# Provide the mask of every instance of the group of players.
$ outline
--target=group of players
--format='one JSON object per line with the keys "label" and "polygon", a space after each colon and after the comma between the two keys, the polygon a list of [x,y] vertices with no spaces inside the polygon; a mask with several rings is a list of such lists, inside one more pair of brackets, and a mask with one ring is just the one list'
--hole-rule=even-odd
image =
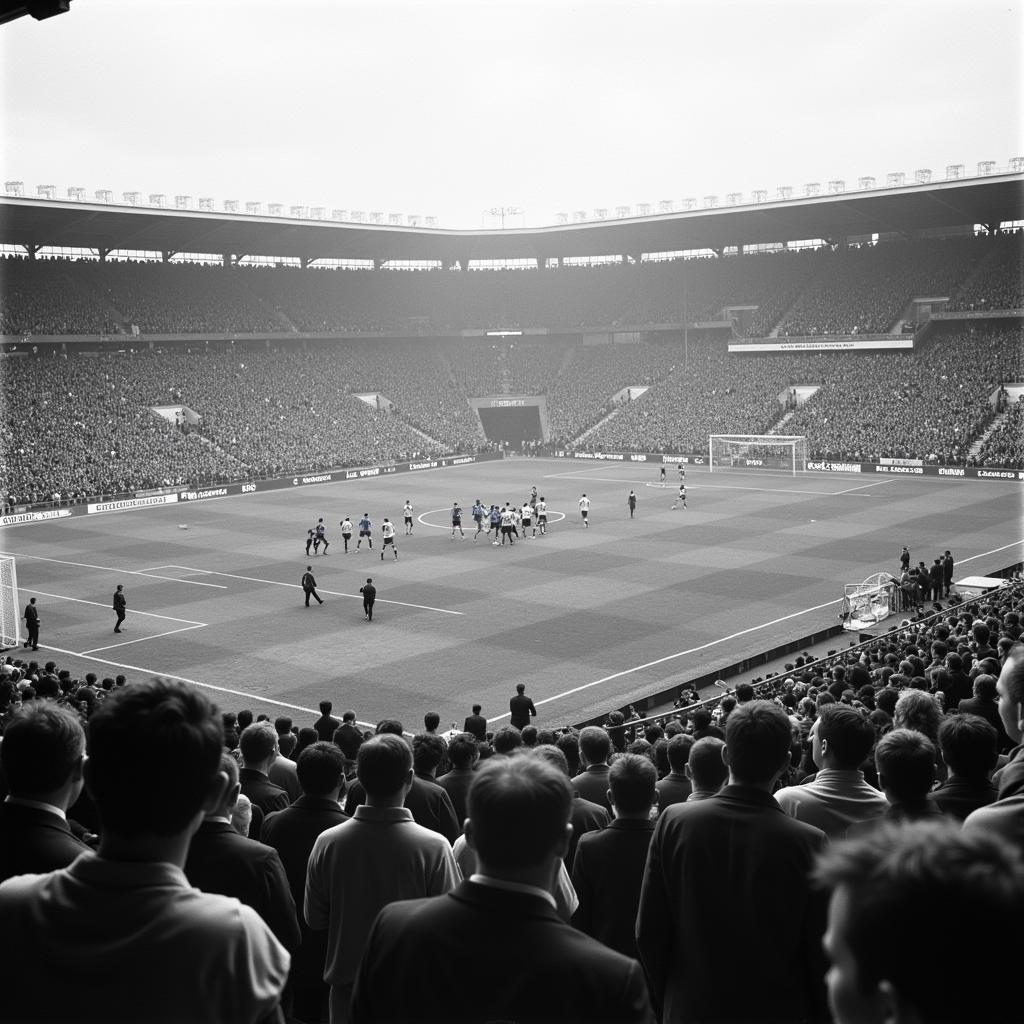
{"label": "group of players", "polygon": [[[482,533],[494,546],[513,544],[518,539],[530,539],[546,535],[548,522],[548,505],[534,485],[528,498],[519,506],[510,501],[500,506],[494,504],[486,508],[478,497],[469,514],[477,527],[471,536],[475,544]],[[330,545],[322,517],[315,526],[307,531],[305,546],[306,555],[326,554]],[[395,524],[385,517],[380,528],[382,539],[380,558],[384,560],[386,551],[391,550],[394,560],[398,559]],[[358,536],[353,550],[358,554],[365,539],[369,550],[373,550],[373,526],[368,513],[364,513],[358,524]],[[451,532],[450,539],[454,539],[457,532],[463,540],[467,535],[463,528],[464,510],[457,500],[450,510]],[[678,467],[678,494],[671,507],[674,511],[680,505],[686,510],[685,468],[681,463]],[[339,524],[346,555],[355,531],[352,520],[347,515]],[[403,507],[404,532],[407,537],[413,535],[414,507],[408,498]],[[584,528],[589,528],[590,500],[584,492],[578,502]],[[635,513],[637,501],[635,493],[631,490],[627,502],[632,519]],[[663,466],[660,471],[660,485],[665,486],[666,470]]]}

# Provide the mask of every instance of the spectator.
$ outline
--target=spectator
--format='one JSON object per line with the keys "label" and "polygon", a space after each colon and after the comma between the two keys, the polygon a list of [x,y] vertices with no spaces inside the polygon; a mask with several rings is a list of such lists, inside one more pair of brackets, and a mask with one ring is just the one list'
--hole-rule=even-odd
{"label": "spectator", "polygon": [[959,821],[963,821],[972,811],[997,801],[998,793],[990,778],[998,759],[998,733],[988,722],[976,715],[956,714],[944,718],[939,731],[939,748],[948,773],[945,782],[931,793],[932,797],[941,810]]}
{"label": "spectator", "polygon": [[468,733],[475,737],[478,743],[486,743],[487,722],[486,718],[481,715],[481,705],[473,704],[471,715],[466,717],[464,724],[464,732]]}
{"label": "spectator", "polygon": [[[819,945],[823,928],[822,911],[811,893],[808,877],[814,857],[828,841],[822,831],[786,816],[771,795],[775,782],[790,765],[791,725],[783,710],[766,701],[754,701],[732,711],[726,729],[726,751],[730,772],[730,783],[715,799],[672,806],[659,817],[651,843],[637,921],[637,942],[654,1003],[664,1020],[798,1020],[820,1016],[822,997]],[[735,934],[742,934],[758,955],[746,959],[739,984],[735,959],[720,954]],[[773,880],[771,887],[760,884],[765,877]]]}
{"label": "spectator", "polygon": [[[23,875],[0,884],[0,963],[17,965],[18,983],[4,986],[4,1016],[23,1022],[49,1020],[104,1021],[137,1019],[141,1006],[150,1021],[264,1021],[274,1019],[287,975],[290,957],[255,911],[232,898],[202,893],[190,886],[182,870],[191,838],[207,811],[221,804],[228,779],[219,770],[224,731],[217,710],[197,691],[175,681],[158,679],[123,688],[99,705],[89,723],[89,757],[84,773],[99,810],[102,830],[97,857],[79,857],[71,866],[45,875]],[[117,985],[110,985],[111,964],[117,964]],[[167,974],[168,963],[176,965],[173,980]]]}
{"label": "spectator", "polygon": [[688,800],[693,791],[692,783],[686,772],[686,768],[691,748],[694,744],[692,737],[685,734],[677,734],[668,741],[666,751],[670,769],[668,774],[657,782],[657,806],[661,812],[668,807]]}
{"label": "spectator", "polygon": [[[353,819],[328,829],[316,838],[308,863],[304,913],[311,930],[327,932],[327,957],[324,978],[330,985],[330,1024],[343,1024],[350,1019],[349,1006],[357,969],[376,914],[390,902],[443,894],[457,885],[458,870],[448,841],[416,823],[404,804],[413,783],[412,752],[402,737],[382,732],[361,746],[357,760],[357,775],[367,800],[356,808]],[[411,981],[404,974],[401,986],[394,985],[399,975],[391,976],[391,986],[405,990]]]}
{"label": "spectator", "polygon": [[273,812],[265,818],[262,839],[277,851],[283,865],[295,905],[299,908],[300,947],[293,955],[289,984],[293,998],[293,1014],[299,1021],[315,1021],[327,1020],[329,989],[323,978],[327,952],[326,932],[310,930],[302,913],[309,856],[318,835],[350,819],[339,807],[339,798],[345,786],[345,759],[339,748],[332,743],[317,741],[300,754],[297,765],[302,794],[287,808]]}
{"label": "spectator", "polygon": [[439,779],[438,783],[448,794],[460,825],[464,824],[468,811],[468,791],[474,777],[479,755],[477,740],[468,731],[452,737],[448,745],[448,755],[453,768]]}
{"label": "spectator", "polygon": [[265,815],[288,806],[290,802],[286,791],[270,781],[268,772],[278,755],[278,744],[276,730],[267,722],[256,722],[244,728],[239,739],[239,749],[241,753],[243,766],[239,774],[242,793],[249,797],[253,805],[253,816],[249,837],[260,840],[262,824]]}
{"label": "spectator", "polygon": [[886,820],[905,821],[931,817],[940,817],[944,814],[930,795],[936,772],[936,749],[928,738],[915,730],[907,728],[895,728],[879,740],[875,752],[876,766],[880,785],[890,805],[883,816]]}
{"label": "spectator", "polygon": [[[354,1024],[379,1020],[436,1021],[439,1008],[423,996],[425,991],[448,994],[442,1016],[449,1022],[512,1019],[528,1024],[545,1020],[649,1022],[650,1006],[637,963],[607,949],[558,919],[550,892],[568,837],[570,790],[564,775],[534,755],[492,759],[482,767],[471,790],[467,836],[478,857],[477,872],[448,897],[396,904],[384,909],[375,923],[360,968],[353,1003]],[[478,940],[486,932],[489,942]]]}
{"label": "spectator", "polygon": [[77,716],[67,709],[47,701],[35,701],[22,708],[6,725],[0,745],[0,766],[9,794],[0,807],[0,882],[16,875],[48,872],[71,865],[79,856],[90,853],[89,847],[73,834],[67,820],[67,810],[77,799],[82,789],[85,748],[85,734]]}
{"label": "spectator", "polygon": [[574,794],[604,807],[610,813],[611,807],[608,792],[609,767],[608,762],[611,752],[611,742],[608,733],[599,727],[589,725],[580,732],[579,745],[583,771],[571,780]]}
{"label": "spectator", "polygon": [[714,736],[706,736],[695,741],[689,752],[686,773],[692,785],[692,791],[686,802],[695,802],[709,799],[717,794],[727,782],[729,774],[727,763],[723,755],[725,746],[725,741]]}
{"label": "spectator", "polygon": [[614,818],[606,828],[583,835],[578,843],[572,871],[572,880],[580,905],[571,921],[575,926],[608,947],[634,959],[638,957],[635,929],[641,887],[654,823],[650,814],[656,803],[656,773],[648,758],[624,753],[610,767],[609,780]]}
{"label": "spectator", "polygon": [[878,818],[886,812],[888,805],[886,797],[866,783],[860,766],[869,757],[875,742],[875,733],[871,725],[856,709],[840,704],[831,704],[823,708],[811,729],[812,759],[819,769],[813,781],[803,785],[786,787],[776,792],[775,799],[788,815],[819,828],[831,839],[843,838],[851,824]]}
{"label": "spectator", "polygon": [[184,869],[188,882],[204,892],[232,896],[254,909],[271,929],[284,948],[294,954],[301,942],[295,905],[280,858],[273,848],[240,835],[231,824],[231,812],[240,793],[237,763],[229,753],[221,753],[220,770],[228,777],[229,783],[217,805],[211,808],[192,837]]}
{"label": "spectator", "polygon": [[987,674],[978,674],[973,681],[973,698],[960,701],[957,708],[958,712],[980,716],[997,730],[999,752],[1004,753],[1011,747],[1012,742],[1006,731],[1001,718],[997,701],[997,677]]}
{"label": "spectator", "polygon": [[[892,1020],[959,1021],[1000,1024],[1019,1016],[1019,927],[1024,911],[1024,863],[1003,840],[982,830],[961,832],[951,823],[930,821],[880,827],[855,840],[837,844],[820,858],[814,871],[815,883],[830,894],[825,950],[832,965],[827,977],[831,1012],[835,1024],[880,1024]],[[936,935],[955,934],[967,940],[958,944],[957,969],[940,983],[920,965]]]}
{"label": "spectator", "polygon": [[525,695],[525,683],[517,683],[516,688],[516,693],[509,701],[510,713],[510,725],[521,730],[530,724],[530,718],[536,716],[537,712],[532,700]]}
{"label": "spectator", "polygon": [[347,766],[354,766],[359,748],[363,741],[363,734],[356,725],[356,713],[352,710],[348,710],[343,713],[341,724],[333,735],[334,742],[338,745],[346,759]]}
{"label": "spectator", "polygon": [[321,700],[319,704],[320,716],[313,724],[313,728],[317,731],[318,740],[330,742],[334,737],[335,733],[342,723],[332,716],[333,705],[330,700]]}

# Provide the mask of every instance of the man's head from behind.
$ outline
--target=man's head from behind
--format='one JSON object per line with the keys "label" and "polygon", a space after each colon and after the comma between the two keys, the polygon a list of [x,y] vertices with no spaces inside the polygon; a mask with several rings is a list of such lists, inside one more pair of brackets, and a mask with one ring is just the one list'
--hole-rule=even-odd
{"label": "man's head from behind", "polygon": [[587,765],[602,764],[606,763],[611,753],[612,746],[609,734],[602,728],[595,726],[587,726],[581,731],[579,739],[580,754]]}
{"label": "man's head from behind", "polygon": [[296,773],[304,795],[315,797],[333,797],[345,784],[345,757],[335,743],[319,741],[308,745],[298,756]]}
{"label": "man's head from behind", "polygon": [[70,710],[48,701],[35,701],[28,704],[7,723],[0,749],[0,764],[12,796],[21,798],[42,800],[65,809],[78,798],[82,785],[82,768],[85,750],[85,734],[77,716]]}
{"label": "man's head from behind", "polygon": [[510,757],[489,759],[478,772],[469,790],[468,805],[467,840],[476,853],[482,870],[500,873],[547,868],[566,851],[572,796],[567,776],[544,758],[531,751]]}
{"label": "man's head from behind", "polygon": [[999,737],[995,727],[979,716],[968,714],[955,714],[945,718],[939,727],[939,745],[943,760],[950,771],[960,778],[975,781],[985,780],[994,769],[998,758]]}
{"label": "man's head from behind", "polygon": [[732,783],[756,786],[771,785],[791,762],[792,727],[789,718],[780,707],[767,701],[752,701],[734,709],[730,714],[726,724],[726,756]]}
{"label": "man's head from behind", "polygon": [[891,802],[906,803],[919,803],[925,800],[934,782],[936,757],[935,747],[927,737],[913,729],[897,728],[884,735],[878,742],[875,752],[875,761],[881,787]]}
{"label": "man's head from behind", "polygon": [[686,771],[695,792],[718,792],[728,779],[728,768],[721,754],[725,746],[724,741],[716,737],[708,736],[695,741],[689,752]]}
{"label": "man's head from behind", "polygon": [[413,759],[410,747],[403,737],[388,733],[381,733],[367,740],[360,746],[357,758],[357,775],[370,801],[396,801],[400,806],[411,783]]}
{"label": "man's head from behind", "polygon": [[157,678],[119,689],[99,705],[90,719],[86,781],[104,830],[121,836],[176,835],[198,822],[204,812],[219,800],[228,780],[219,772],[224,733],[217,708],[198,690],[176,680]]}
{"label": "man's head from behind", "polygon": [[876,739],[874,730],[868,720],[852,707],[838,703],[827,705],[820,709],[819,716],[812,728],[812,758],[819,768],[827,767],[843,770],[856,770],[869,755]]}
{"label": "man's head from behind", "polygon": [[[1019,1016],[1019,925],[1024,916],[1024,864],[1001,838],[981,830],[960,831],[955,823],[918,822],[904,825],[884,824],[861,837],[834,845],[820,857],[814,873],[815,884],[831,893],[825,949],[832,964],[826,978],[835,1024],[905,1024],[909,1022],[1006,1021]],[[934,973],[921,967],[936,935],[962,935],[966,940],[958,945],[957,970],[938,984]]]}
{"label": "man's head from behind", "polygon": [[256,722],[244,728],[239,738],[239,749],[246,767],[265,771],[276,757],[278,750],[278,735],[274,727],[268,722]]}
{"label": "man's head from behind", "polygon": [[649,758],[640,755],[627,753],[617,756],[609,771],[609,789],[611,802],[616,812],[616,817],[647,817],[656,799],[657,770]]}

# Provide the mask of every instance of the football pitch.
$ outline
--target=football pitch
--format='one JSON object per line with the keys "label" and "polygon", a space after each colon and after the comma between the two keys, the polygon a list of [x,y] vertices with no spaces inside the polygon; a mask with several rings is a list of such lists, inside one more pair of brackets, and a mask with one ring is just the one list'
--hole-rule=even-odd
{"label": "football pitch", "polygon": [[[175,676],[203,686],[222,709],[288,714],[306,725],[323,697],[333,700],[335,712],[352,707],[362,723],[395,716],[413,731],[429,709],[440,713],[443,728],[461,721],[475,702],[495,727],[508,720],[508,698],[522,681],[538,707],[538,724],[555,727],[579,722],[836,622],[844,586],[878,571],[896,571],[901,545],[927,564],[948,548],[957,560],[955,579],[996,569],[1021,558],[1024,544],[1021,483],[815,473],[798,475],[687,468],[688,509],[670,509],[677,489],[674,466],[661,488],[656,465],[514,459],[9,527],[0,546],[16,557],[21,604],[36,596],[41,618],[41,661],[52,659],[76,675]],[[534,485],[548,501],[549,534],[502,547],[473,538],[472,503],[522,503]],[[367,511],[374,525],[373,550],[344,554],[338,523],[347,514],[355,523]],[[305,558],[305,534],[321,516],[328,525],[329,553]],[[380,525],[385,515],[397,524],[398,561],[380,559]],[[110,597],[121,583],[129,600],[126,632],[116,636]],[[305,608],[299,579],[311,563],[324,604]],[[364,620],[359,588],[371,576],[379,591],[372,624]],[[456,499],[465,508],[464,537],[451,537],[449,510]],[[415,508],[414,534],[404,537],[401,508],[408,497]],[[584,491],[591,500],[590,528],[583,528],[577,502]],[[631,521],[626,497],[633,488],[639,499]]]}

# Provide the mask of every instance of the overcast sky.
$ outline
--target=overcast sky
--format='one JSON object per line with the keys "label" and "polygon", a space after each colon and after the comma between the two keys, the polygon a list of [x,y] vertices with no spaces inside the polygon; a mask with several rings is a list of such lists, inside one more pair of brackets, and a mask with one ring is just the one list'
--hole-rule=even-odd
{"label": "overcast sky", "polygon": [[25,17],[0,28],[3,180],[56,185],[61,198],[69,186],[155,193],[233,199],[436,216],[443,228],[494,226],[482,211],[503,205],[525,211],[507,225],[554,223],[557,213],[717,194],[765,189],[842,178],[852,187],[857,177],[928,168],[942,178],[947,164],[994,160],[999,168],[1023,153],[1021,96],[1022,0],[514,0],[73,0],[70,13],[41,22]]}

